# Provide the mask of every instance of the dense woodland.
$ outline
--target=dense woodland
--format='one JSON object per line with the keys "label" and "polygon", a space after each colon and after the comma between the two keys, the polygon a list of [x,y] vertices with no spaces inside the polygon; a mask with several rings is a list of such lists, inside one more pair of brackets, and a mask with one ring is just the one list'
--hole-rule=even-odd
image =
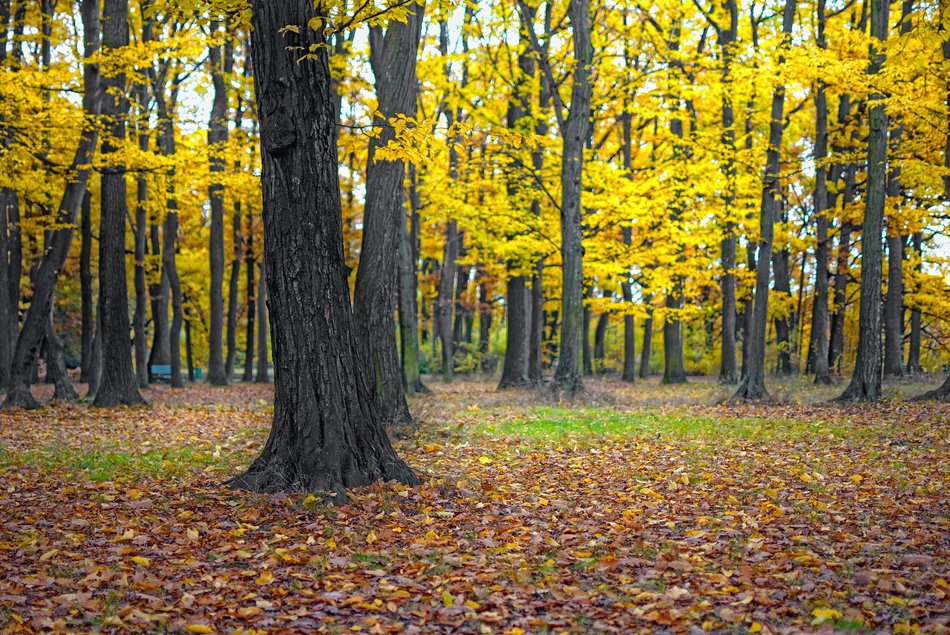
{"label": "dense woodland", "polygon": [[948,632],[950,442],[950,3],[946,0],[661,0],[0,0],[0,485],[0,632],[376,633],[655,633]]}
{"label": "dense woodland", "polygon": [[[691,374],[717,375],[723,383],[743,382],[737,397],[765,397],[765,374],[808,373],[821,383],[856,373],[847,398],[877,399],[881,379],[941,369],[950,357],[948,273],[948,56],[946,3],[901,2],[666,3],[536,2],[518,1],[347,6],[345,2],[325,6],[319,55],[327,57],[334,91],[344,254],[358,331],[393,423],[408,417],[402,394],[424,389],[419,372],[452,376],[501,370],[501,387],[537,384],[548,376],[572,393],[590,373],[620,373],[626,382],[661,372],[664,382],[685,382]],[[102,8],[58,0],[6,0],[0,5],[3,145],[0,293],[0,381],[17,404],[34,405],[24,387],[44,375],[64,398],[74,394],[65,367],[78,367],[101,404],[136,402],[159,366],[176,387],[202,369],[209,383],[269,378],[259,121],[248,9],[227,3],[107,2]]]}

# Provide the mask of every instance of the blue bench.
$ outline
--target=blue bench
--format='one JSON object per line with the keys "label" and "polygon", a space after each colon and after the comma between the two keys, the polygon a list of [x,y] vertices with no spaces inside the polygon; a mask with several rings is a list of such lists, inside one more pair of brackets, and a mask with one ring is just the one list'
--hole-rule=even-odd
{"label": "blue bench", "polygon": [[[171,365],[150,365],[150,377],[154,380],[171,381]],[[194,373],[195,379],[203,379],[203,370],[200,368],[194,368]]]}
{"label": "blue bench", "polygon": [[171,381],[171,365],[150,365],[150,374],[152,379],[157,380]]}

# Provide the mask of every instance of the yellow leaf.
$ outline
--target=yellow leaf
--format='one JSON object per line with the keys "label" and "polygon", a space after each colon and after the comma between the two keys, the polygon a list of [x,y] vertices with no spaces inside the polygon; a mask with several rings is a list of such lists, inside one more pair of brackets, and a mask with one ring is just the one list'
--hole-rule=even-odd
{"label": "yellow leaf", "polygon": [[856,474],[852,476],[851,475],[850,480],[857,484],[859,484],[863,481],[863,477],[858,474]]}
{"label": "yellow leaf", "polygon": [[265,569],[258,577],[255,581],[258,585],[265,585],[269,584],[274,581],[274,576],[272,572]]}
{"label": "yellow leaf", "polygon": [[326,546],[331,549],[335,549],[337,547],[337,543],[331,538],[330,538],[325,541]]}
{"label": "yellow leaf", "polygon": [[212,628],[205,624],[197,624],[187,624],[187,630],[194,633],[203,633],[205,634],[214,632]]}
{"label": "yellow leaf", "polygon": [[45,553],[40,557],[40,561],[44,561],[48,560],[54,556],[58,553],[59,553],[59,549],[53,549]]}
{"label": "yellow leaf", "polygon": [[442,447],[436,444],[427,444],[423,446],[423,450],[428,453],[433,453],[437,451]]}
{"label": "yellow leaf", "polygon": [[494,462],[493,459],[490,458],[486,456],[482,455],[483,456],[480,456],[478,460],[480,464],[484,465],[488,465]]}
{"label": "yellow leaf", "polygon": [[132,562],[133,562],[144,567],[150,566],[150,562],[147,558],[140,556],[134,556],[131,558]]}
{"label": "yellow leaf", "polygon": [[817,608],[812,611],[812,615],[815,619],[813,620],[812,625],[816,625],[821,624],[827,621],[832,621],[840,618],[842,614],[837,610],[829,608]]}
{"label": "yellow leaf", "polygon": [[304,499],[303,503],[307,505],[313,504],[317,502],[317,498],[312,494],[310,494]]}
{"label": "yellow leaf", "polygon": [[366,537],[366,541],[368,544],[372,544],[377,541],[378,541],[378,538],[375,532],[371,531]]}
{"label": "yellow leaf", "polygon": [[749,629],[750,634],[751,633],[758,633],[762,632],[762,625],[758,622],[753,622]]}
{"label": "yellow leaf", "polygon": [[442,602],[445,607],[452,607],[455,603],[453,595],[447,590],[444,590],[442,596]]}

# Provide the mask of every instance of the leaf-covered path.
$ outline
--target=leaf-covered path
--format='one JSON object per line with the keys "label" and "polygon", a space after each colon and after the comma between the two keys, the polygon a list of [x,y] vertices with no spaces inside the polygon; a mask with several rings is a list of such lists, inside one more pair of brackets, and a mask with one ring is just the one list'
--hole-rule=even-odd
{"label": "leaf-covered path", "polygon": [[[817,405],[715,407],[713,385],[690,386],[684,393],[650,384],[627,388],[603,381],[584,404],[557,404],[530,392],[499,394],[488,384],[465,383],[444,387],[411,403],[420,428],[399,433],[398,447],[428,483],[416,489],[384,484],[353,493],[349,504],[331,507],[308,495],[259,496],[228,491],[220,483],[252,458],[265,437],[270,415],[269,387],[151,389],[149,408],[100,411],[81,404],[0,415],[0,630],[18,631],[218,632],[518,633],[527,632],[793,632],[831,629],[945,632],[950,618],[949,405],[901,403],[847,408]],[[685,395],[676,406],[657,406],[674,394]]]}

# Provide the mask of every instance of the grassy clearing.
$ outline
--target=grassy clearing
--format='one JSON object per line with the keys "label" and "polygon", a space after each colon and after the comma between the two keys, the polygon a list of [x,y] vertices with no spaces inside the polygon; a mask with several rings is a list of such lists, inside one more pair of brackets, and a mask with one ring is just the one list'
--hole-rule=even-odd
{"label": "grassy clearing", "polygon": [[531,407],[514,417],[478,423],[470,431],[470,435],[499,435],[538,440],[597,440],[604,437],[618,438],[627,437],[652,437],[686,439],[758,439],[764,441],[785,438],[801,438],[815,435],[843,437],[850,433],[846,426],[815,420],[751,417],[730,417],[724,418],[686,413],[627,412],[604,408]]}

